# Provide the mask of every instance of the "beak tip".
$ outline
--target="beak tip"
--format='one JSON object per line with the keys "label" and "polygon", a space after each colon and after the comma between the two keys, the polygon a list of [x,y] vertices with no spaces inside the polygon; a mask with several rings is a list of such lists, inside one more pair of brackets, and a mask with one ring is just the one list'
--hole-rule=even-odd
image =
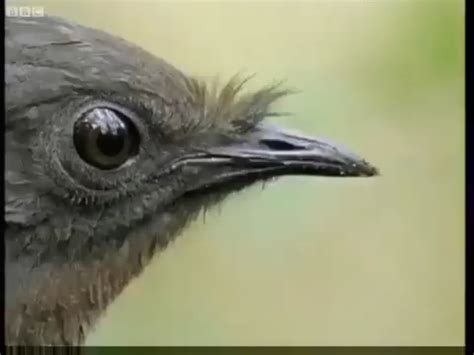
{"label": "beak tip", "polygon": [[365,161],[362,161],[361,171],[361,175],[365,177],[369,177],[380,176],[380,170],[376,167],[364,160]]}
{"label": "beak tip", "polygon": [[353,161],[345,164],[345,168],[342,168],[340,174],[344,176],[363,177],[370,177],[379,176],[380,172],[378,168],[374,166],[364,159],[359,159],[355,160],[351,160]]}

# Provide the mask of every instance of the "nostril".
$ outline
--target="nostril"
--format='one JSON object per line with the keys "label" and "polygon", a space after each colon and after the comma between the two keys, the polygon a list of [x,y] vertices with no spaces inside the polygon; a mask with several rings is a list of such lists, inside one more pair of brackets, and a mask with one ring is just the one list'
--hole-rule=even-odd
{"label": "nostril", "polygon": [[299,150],[304,149],[301,147],[281,140],[271,139],[264,139],[260,140],[260,143],[265,146],[272,150],[279,151],[286,151]]}

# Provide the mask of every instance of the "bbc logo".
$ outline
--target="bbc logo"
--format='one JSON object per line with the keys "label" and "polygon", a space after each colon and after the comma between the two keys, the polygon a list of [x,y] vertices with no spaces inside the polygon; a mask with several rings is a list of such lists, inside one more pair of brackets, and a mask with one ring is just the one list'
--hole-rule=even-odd
{"label": "bbc logo", "polygon": [[6,9],[6,16],[9,17],[43,17],[44,15],[44,7],[40,6],[7,6]]}

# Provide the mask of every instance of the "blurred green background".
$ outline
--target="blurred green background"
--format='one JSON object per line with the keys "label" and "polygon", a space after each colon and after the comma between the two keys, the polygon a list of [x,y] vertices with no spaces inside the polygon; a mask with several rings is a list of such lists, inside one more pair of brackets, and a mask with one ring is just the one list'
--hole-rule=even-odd
{"label": "blurred green background", "polygon": [[136,43],[192,75],[226,79],[237,72],[258,73],[250,88],[282,78],[301,93],[283,99],[276,107],[293,115],[277,119],[278,123],[345,143],[380,168],[382,176],[372,179],[283,178],[263,189],[259,185],[235,196],[194,223],[173,245],[159,255],[140,277],[127,288],[88,340],[89,345],[460,345],[464,343],[464,2],[454,0],[438,1],[130,1],[37,1],[29,3],[45,7],[45,13],[59,15],[118,35]]}

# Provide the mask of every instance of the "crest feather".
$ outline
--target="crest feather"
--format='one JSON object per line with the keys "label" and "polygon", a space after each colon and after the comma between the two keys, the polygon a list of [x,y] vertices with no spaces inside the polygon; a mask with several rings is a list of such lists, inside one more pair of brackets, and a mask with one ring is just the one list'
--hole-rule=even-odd
{"label": "crest feather", "polygon": [[235,74],[221,89],[216,79],[210,85],[202,80],[194,78],[190,78],[186,80],[186,87],[189,93],[190,100],[195,109],[199,111],[200,121],[206,129],[214,127],[226,127],[231,129],[240,133],[247,131],[255,126],[267,116],[274,116],[283,115],[286,113],[270,112],[270,106],[282,97],[286,96],[295,92],[295,91],[282,87],[283,81],[277,82],[250,93],[244,93],[244,86],[255,76],[253,75],[243,77],[239,74]]}

